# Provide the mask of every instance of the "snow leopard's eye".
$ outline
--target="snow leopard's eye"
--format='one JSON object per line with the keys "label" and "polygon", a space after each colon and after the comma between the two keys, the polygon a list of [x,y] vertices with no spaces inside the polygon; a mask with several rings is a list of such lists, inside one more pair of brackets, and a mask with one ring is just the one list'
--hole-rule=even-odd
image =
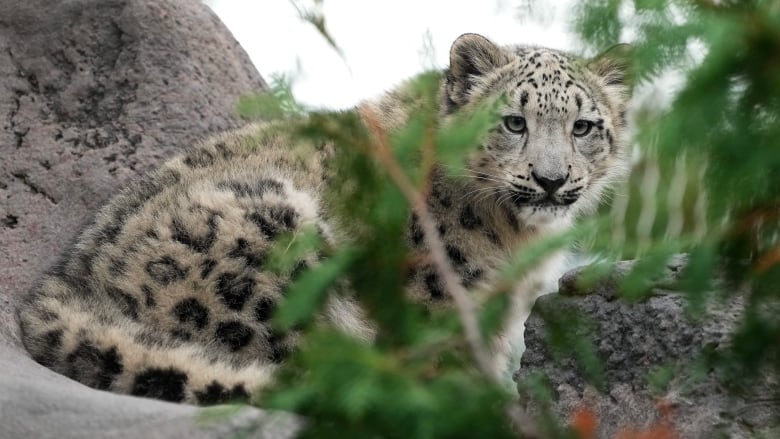
{"label": "snow leopard's eye", "polygon": [[522,134],[526,129],[526,122],[524,117],[513,115],[508,116],[504,116],[503,121],[504,126],[509,132],[517,134]]}
{"label": "snow leopard's eye", "polygon": [[577,120],[574,124],[572,134],[577,137],[582,137],[588,134],[591,130],[594,124],[592,122],[585,120]]}

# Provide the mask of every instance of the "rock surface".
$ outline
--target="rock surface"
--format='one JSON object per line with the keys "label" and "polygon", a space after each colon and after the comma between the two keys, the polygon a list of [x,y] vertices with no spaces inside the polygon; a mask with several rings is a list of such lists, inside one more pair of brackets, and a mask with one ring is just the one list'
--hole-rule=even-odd
{"label": "rock surface", "polygon": [[240,125],[234,110],[239,95],[267,88],[247,56],[216,16],[198,0],[0,0],[0,253],[0,384],[0,437],[134,437],[161,438],[231,437],[254,427],[259,437],[288,437],[295,431],[297,423],[289,416],[270,416],[258,410],[248,409],[232,420],[211,425],[196,423],[198,408],[94,391],[38,365],[28,357],[21,344],[13,309],[99,206],[132,179],[161,163],[165,158],[209,134]]}
{"label": "rock surface", "polygon": [[[696,375],[697,358],[702,346],[717,351],[727,346],[743,309],[739,296],[724,304],[711,306],[704,319],[695,322],[686,318],[686,298],[678,292],[656,288],[648,299],[634,303],[618,299],[617,283],[631,270],[632,263],[622,262],[617,264],[609,277],[583,291],[577,286],[583,269],[570,271],[560,281],[560,293],[539,298],[526,325],[525,340],[526,348],[517,377],[521,384],[521,395],[531,395],[524,392],[523,381],[540,371],[554,391],[553,412],[566,422],[577,409],[591,409],[599,421],[597,438],[614,438],[618,433],[632,431],[634,435],[653,427],[675,432],[681,438],[710,438],[715,437],[752,438],[762,434],[779,434],[776,406],[766,386],[778,387],[776,377],[765,375],[759,385],[736,397],[726,390],[710,370],[703,371],[698,379],[686,380],[683,376]],[[590,339],[603,366],[601,377],[604,392],[600,393],[584,378],[585,373],[570,353],[553,353],[547,348],[546,338],[558,320],[565,329]],[[678,368],[677,377],[655,388],[649,384],[651,375],[661,376],[666,368]],[[684,261],[679,259],[670,263],[662,284],[674,279]],[[572,315],[582,315],[588,324],[578,325]],[[530,410],[536,405],[528,399]],[[550,318],[549,324],[543,316]]]}

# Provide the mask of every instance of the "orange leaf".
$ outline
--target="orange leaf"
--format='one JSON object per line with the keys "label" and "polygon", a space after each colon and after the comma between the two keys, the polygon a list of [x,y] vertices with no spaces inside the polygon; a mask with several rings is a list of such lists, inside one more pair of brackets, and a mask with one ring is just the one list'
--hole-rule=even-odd
{"label": "orange leaf", "polygon": [[596,431],[598,424],[598,419],[596,414],[592,409],[582,406],[574,410],[570,424],[575,433],[579,439],[594,439],[596,436]]}

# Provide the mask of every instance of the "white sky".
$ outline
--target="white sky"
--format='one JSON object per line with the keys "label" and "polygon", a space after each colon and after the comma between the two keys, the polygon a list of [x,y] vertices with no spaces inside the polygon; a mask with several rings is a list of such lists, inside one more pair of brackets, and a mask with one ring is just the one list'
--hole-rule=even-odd
{"label": "white sky", "polygon": [[[350,107],[360,100],[375,96],[428,67],[445,68],[450,45],[460,34],[470,32],[481,34],[500,44],[533,44],[562,49],[573,49],[574,39],[567,26],[574,0],[531,1],[520,0],[324,0],[324,9],[327,27],[345,54],[346,64],[311,25],[299,19],[295,9],[289,0],[206,0],[242,45],[264,78],[270,79],[272,73],[299,73],[292,89],[298,100],[311,106],[337,108]],[[518,7],[534,2],[535,11],[532,17],[519,18]],[[427,32],[433,45],[435,61],[426,58],[424,49]]]}

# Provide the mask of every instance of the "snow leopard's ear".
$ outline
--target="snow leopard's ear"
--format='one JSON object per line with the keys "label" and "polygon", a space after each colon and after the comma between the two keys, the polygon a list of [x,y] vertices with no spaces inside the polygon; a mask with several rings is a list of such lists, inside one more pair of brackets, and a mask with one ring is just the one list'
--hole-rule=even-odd
{"label": "snow leopard's ear", "polygon": [[630,92],[635,80],[635,70],[633,67],[633,47],[628,44],[617,44],[587,62],[587,68],[601,78],[605,87],[612,87],[620,89],[626,92]]}
{"label": "snow leopard's ear", "polygon": [[482,76],[508,63],[510,59],[502,49],[486,38],[477,34],[464,34],[457,38],[450,49],[450,65],[447,74],[447,86],[446,90],[449,104],[456,107],[466,103],[472,89]]}

